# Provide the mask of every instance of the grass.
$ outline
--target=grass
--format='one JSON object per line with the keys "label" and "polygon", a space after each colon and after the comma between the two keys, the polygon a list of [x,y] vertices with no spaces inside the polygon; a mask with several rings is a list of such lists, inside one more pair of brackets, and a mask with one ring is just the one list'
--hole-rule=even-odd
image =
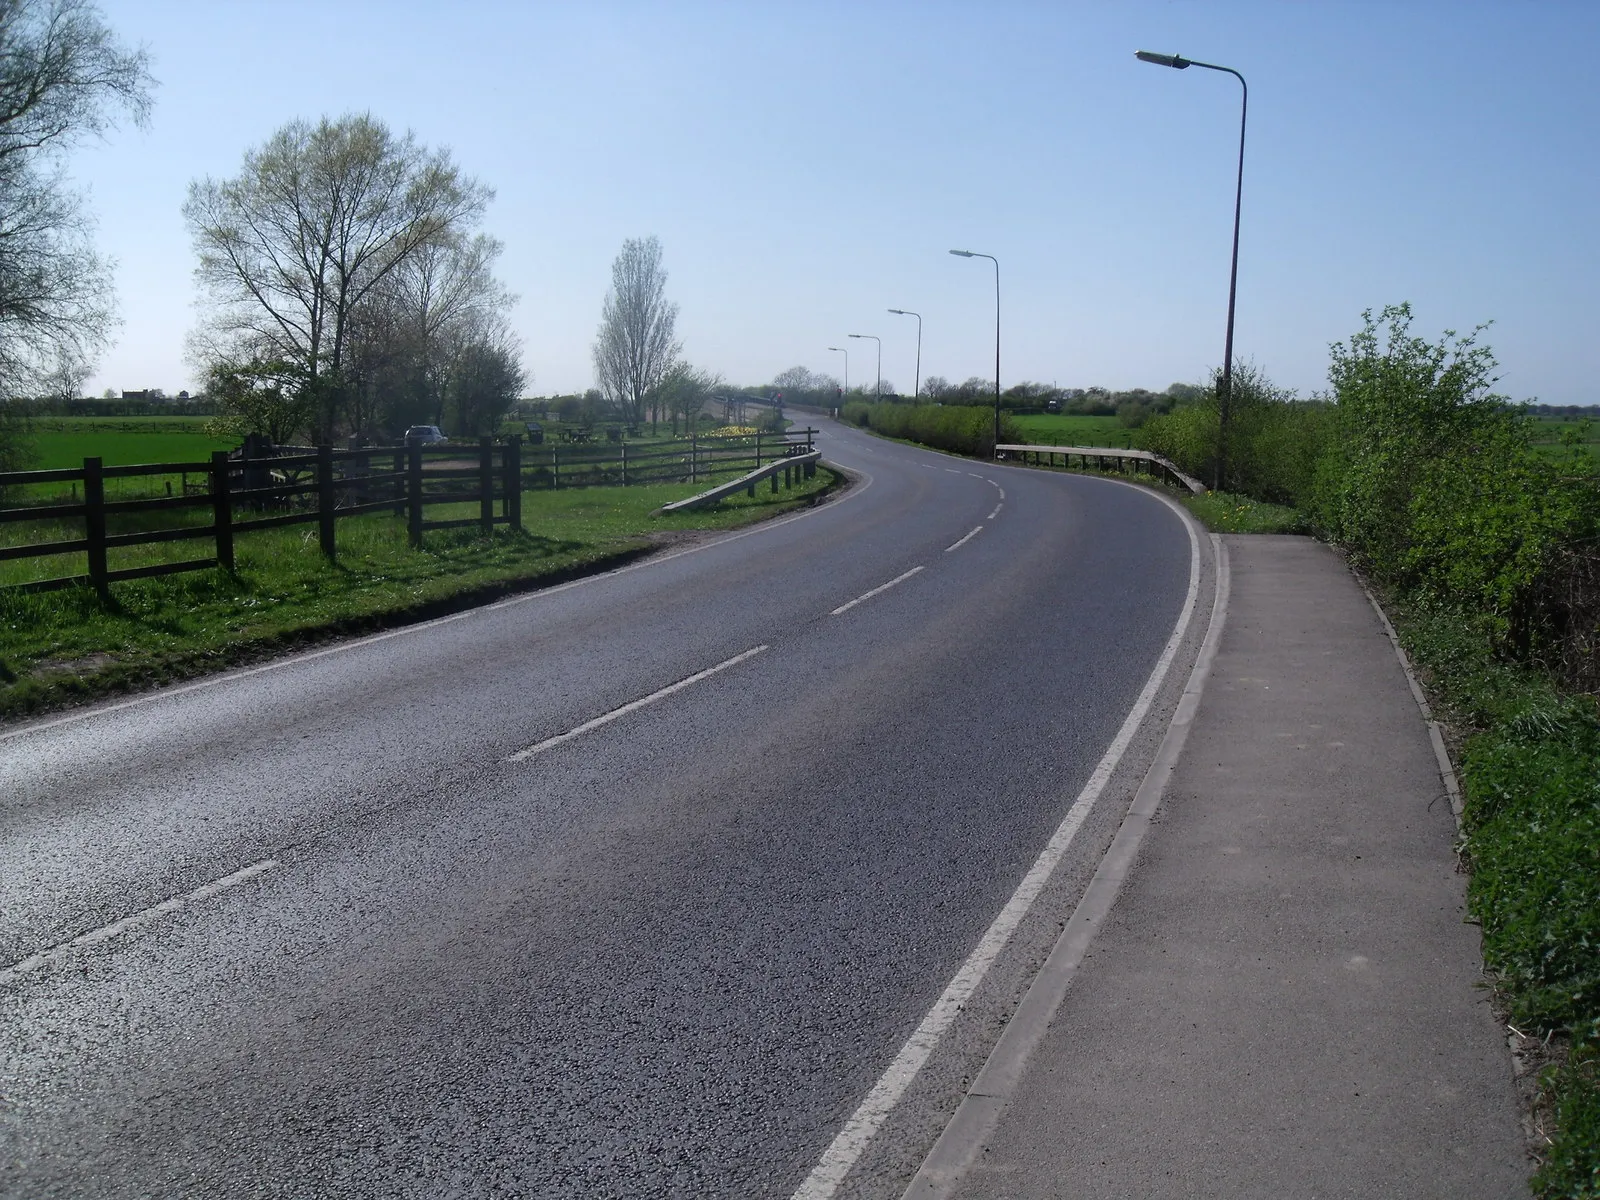
{"label": "grass", "polygon": [[[843,481],[826,467],[791,491],[758,487],[754,498],[739,494],[708,510],[655,516],[661,504],[697,493],[704,483],[526,492],[523,499],[523,531],[497,530],[487,538],[471,528],[429,532],[419,553],[407,544],[404,520],[380,514],[344,519],[337,524],[339,560],[331,564],[320,554],[315,524],[239,536],[234,574],[215,569],[113,585],[109,603],[85,588],[31,595],[0,589],[0,715],[15,715],[194,675],[318,640],[400,624],[580,575],[633,559],[676,535],[741,526],[802,507]],[[208,556],[213,544],[204,540],[126,548],[122,564]],[[476,515],[476,505],[431,507],[429,519]],[[20,566],[0,562],[0,572]]]}
{"label": "grass", "polygon": [[1463,851],[1473,868],[1467,896],[1471,915],[1482,924],[1484,960],[1512,1026],[1535,1039],[1547,1039],[1555,1052],[1543,1075],[1540,1116],[1552,1139],[1533,1184],[1541,1197],[1600,1197],[1600,835],[1600,708],[1593,698],[1565,694],[1540,671],[1497,660],[1470,618],[1440,603],[1390,601],[1387,605],[1440,713],[1456,737],[1465,798]]}
{"label": "grass", "polygon": [[1075,445],[1126,448],[1132,447],[1133,431],[1113,416],[1090,416],[1059,414],[1037,414],[1011,417],[1029,444],[1046,445]]}
{"label": "grass", "polygon": [[1313,532],[1309,521],[1296,509],[1257,501],[1242,495],[1211,491],[1201,495],[1183,495],[1183,503],[1210,531],[1219,533],[1302,534]]}

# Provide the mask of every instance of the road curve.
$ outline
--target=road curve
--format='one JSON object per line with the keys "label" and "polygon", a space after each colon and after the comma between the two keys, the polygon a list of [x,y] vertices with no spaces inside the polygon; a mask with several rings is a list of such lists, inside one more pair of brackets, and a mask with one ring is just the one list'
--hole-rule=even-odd
{"label": "road curve", "polygon": [[[0,731],[0,1196],[789,1196],[798,1188],[1012,894],[1114,738],[1174,632],[1190,585],[1191,534],[1171,507],[1148,492],[1110,482],[955,460],[824,422],[825,458],[860,474],[855,488],[817,510],[593,579],[211,680]],[[952,1082],[976,1069],[1057,917],[1042,913],[927,1071],[838,1194],[897,1195],[948,1113]],[[1099,852],[1121,812],[1109,810],[1087,825],[1080,866]]]}

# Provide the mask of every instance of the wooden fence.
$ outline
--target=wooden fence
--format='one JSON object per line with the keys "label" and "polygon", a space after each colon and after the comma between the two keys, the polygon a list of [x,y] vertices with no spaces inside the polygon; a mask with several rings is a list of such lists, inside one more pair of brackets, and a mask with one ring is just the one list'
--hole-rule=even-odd
{"label": "wooden fence", "polygon": [[[87,572],[11,585],[16,590],[44,591],[86,584],[106,595],[109,583],[215,567],[233,570],[236,535],[297,524],[317,524],[322,553],[335,559],[337,519],[385,511],[405,517],[412,546],[421,546],[424,530],[478,525],[487,533],[498,523],[521,529],[524,489],[710,480],[713,476],[810,450],[813,429],[753,438],[690,438],[678,443],[606,446],[524,448],[519,437],[500,444],[483,437],[476,446],[443,444],[337,450],[329,446],[281,448],[263,456],[239,457],[215,451],[209,461],[105,466],[100,458],[85,458],[82,468],[0,473],[0,492],[21,488],[37,494],[40,485],[72,485],[73,499],[0,508],[0,523],[83,521],[83,537],[0,546],[0,561],[80,553],[86,555]],[[109,549],[192,539],[210,539],[215,550],[208,556],[113,570],[108,565]],[[181,494],[108,500],[104,490],[107,479],[176,475],[184,478]],[[200,509],[210,519],[166,528],[108,533],[108,516]],[[443,520],[426,519],[426,506],[477,502],[477,516]],[[188,476],[201,475],[204,485],[190,486]]]}

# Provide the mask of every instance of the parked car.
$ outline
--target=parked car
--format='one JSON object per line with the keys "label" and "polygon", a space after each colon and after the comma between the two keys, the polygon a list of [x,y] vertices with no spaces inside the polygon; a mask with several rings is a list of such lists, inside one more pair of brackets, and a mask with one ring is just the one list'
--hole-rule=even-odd
{"label": "parked car", "polygon": [[407,428],[404,439],[408,442],[414,440],[424,444],[431,444],[448,442],[448,438],[437,425],[417,425]]}

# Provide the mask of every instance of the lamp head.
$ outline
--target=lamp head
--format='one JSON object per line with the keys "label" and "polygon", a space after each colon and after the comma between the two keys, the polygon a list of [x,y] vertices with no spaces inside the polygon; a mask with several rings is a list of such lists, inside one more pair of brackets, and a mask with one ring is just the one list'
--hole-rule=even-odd
{"label": "lamp head", "polygon": [[907,315],[907,313],[903,310],[892,308],[887,310],[889,313],[899,315]]}
{"label": "lamp head", "polygon": [[858,339],[863,338],[864,335],[853,333],[846,335],[850,338]]}
{"label": "lamp head", "polygon": [[973,257],[974,253],[970,251],[953,249],[948,252],[952,255],[963,257]]}
{"label": "lamp head", "polygon": [[1176,69],[1184,69],[1191,65],[1190,61],[1176,55],[1165,55],[1141,50],[1136,52],[1136,58],[1144,62]]}

